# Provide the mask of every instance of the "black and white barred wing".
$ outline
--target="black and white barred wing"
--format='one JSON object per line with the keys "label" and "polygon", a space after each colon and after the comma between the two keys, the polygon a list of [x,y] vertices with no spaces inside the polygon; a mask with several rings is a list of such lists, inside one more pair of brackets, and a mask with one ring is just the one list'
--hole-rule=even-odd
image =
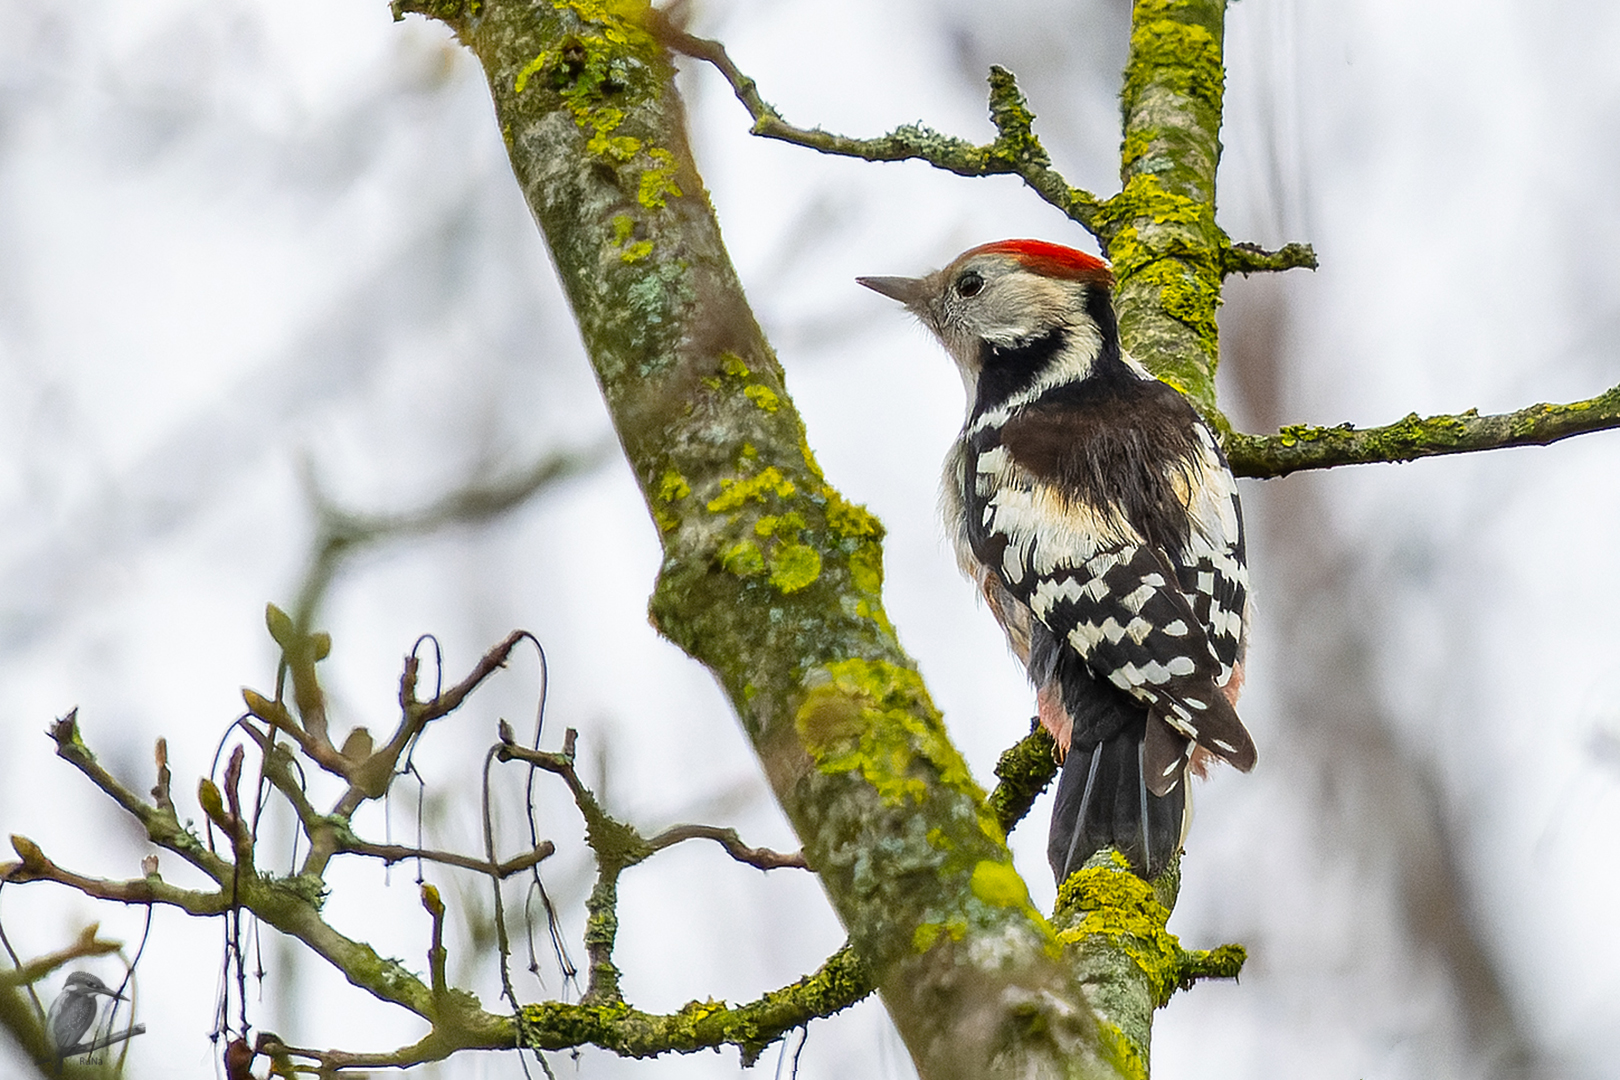
{"label": "black and white barred wing", "polygon": [[1146,705],[1161,723],[1149,723],[1146,761],[1150,766],[1148,788],[1161,795],[1179,780],[1191,739],[1245,771],[1254,763],[1254,745],[1220,688],[1235,662],[1216,655],[1210,627],[1197,609],[1225,611],[1218,586],[1192,600],[1187,592],[1215,562],[1214,553],[1185,567],[1173,566],[1168,556],[1117,516],[1065,494],[1022,469],[1003,446],[993,445],[969,453],[973,475],[967,507],[968,530],[975,554],[1054,636],[1080,655],[1089,671]]}
{"label": "black and white barred wing", "polygon": [[1205,628],[1211,650],[1222,666],[1217,684],[1225,688],[1242,659],[1247,645],[1249,594],[1243,519],[1235,480],[1210,430],[1200,422],[1196,427],[1198,458],[1195,465],[1178,479],[1176,494],[1186,507],[1192,526],[1186,547],[1179,558],[1172,556],[1181,589],[1190,601],[1197,621]]}

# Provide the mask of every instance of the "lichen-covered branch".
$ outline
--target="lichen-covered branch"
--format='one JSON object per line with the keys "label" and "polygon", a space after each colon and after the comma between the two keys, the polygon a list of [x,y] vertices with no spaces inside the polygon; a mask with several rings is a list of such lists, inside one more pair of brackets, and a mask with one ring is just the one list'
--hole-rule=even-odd
{"label": "lichen-covered branch", "polygon": [[787,1032],[816,1018],[830,1016],[867,996],[874,989],[870,973],[852,948],[845,946],[814,973],[785,988],[768,993],[753,1002],[733,1007],[715,1001],[692,1002],[676,1013],[657,1017],[620,1005],[587,1008],[546,1002],[523,1009],[525,1031],[532,1045],[552,1050],[589,1042],[624,1056],[645,1057],[673,1050],[685,1052],[728,1044],[740,1048],[745,1066],[752,1065],[762,1051]]}
{"label": "lichen-covered branch", "polygon": [[1134,1073],[1146,1076],[1153,1011],[1167,1004],[1174,992],[1205,978],[1236,978],[1246,957],[1242,945],[1227,945],[1211,951],[1187,952],[1165,928],[1180,884],[1179,858],[1151,885],[1133,873],[1124,857],[1109,849],[1092,857],[1060,887],[1053,920],[1082,973],[1091,1002],[1108,1022],[1103,1030],[1116,1039],[1120,1056],[1135,1065]]}
{"label": "lichen-covered branch", "polygon": [[879,138],[859,139],[791,125],[759,93],[756,82],[735,65],[720,42],[699,38],[662,24],[657,35],[673,49],[711,64],[720,72],[753,119],[752,133],[836,156],[846,156],[874,162],[920,160],[943,170],[969,177],[1015,174],[1042,198],[1090,230],[1102,204],[1093,194],[1071,186],[1051,165],[1050,158],[1031,129],[1034,117],[1011,72],[996,65],[990,71],[990,115],[999,135],[992,143],[981,145],[939,133],[920,125],[904,125]]}
{"label": "lichen-covered branch", "polygon": [[1295,268],[1317,269],[1318,263],[1314,250],[1309,244],[1291,243],[1276,251],[1268,251],[1251,243],[1244,242],[1231,245],[1225,248],[1222,269],[1223,276],[1238,273],[1246,275],[1263,272],[1280,272]]}
{"label": "lichen-covered branch", "polygon": [[1023,819],[1035,801],[1056,775],[1059,767],[1056,755],[1056,745],[1050,734],[1035,721],[1031,734],[1001,754],[994,771],[999,781],[988,797],[988,804],[1003,832],[1008,834]]}
{"label": "lichen-covered branch", "polygon": [[1115,300],[1123,346],[1157,375],[1184,393],[1220,429],[1226,426],[1217,406],[1212,376],[1219,360],[1216,316],[1222,281],[1235,251],[1215,221],[1215,188],[1225,77],[1223,55],[1225,0],[1134,0],[1129,56],[1121,94],[1123,125],[1120,192],[1110,199],[1099,218],[1099,238],[1117,276]]}
{"label": "lichen-covered branch", "polygon": [[1596,397],[1566,404],[1538,404],[1507,414],[1481,415],[1474,409],[1461,414],[1422,417],[1412,414],[1394,424],[1361,430],[1347,423],[1336,427],[1287,426],[1274,435],[1261,436],[1229,432],[1225,438],[1226,454],[1237,475],[1270,479],[1298,471],[1364,463],[1410,461],[1418,458],[1521,446],[1542,446],[1583,433],[1620,428],[1620,387],[1615,387]]}

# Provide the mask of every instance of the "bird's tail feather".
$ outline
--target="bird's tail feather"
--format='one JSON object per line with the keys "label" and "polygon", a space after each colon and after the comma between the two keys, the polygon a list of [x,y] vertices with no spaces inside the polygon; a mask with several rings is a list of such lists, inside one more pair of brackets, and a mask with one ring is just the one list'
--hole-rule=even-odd
{"label": "bird's tail feather", "polygon": [[1144,776],[1145,724],[1129,724],[1113,736],[1089,747],[1071,746],[1059,778],[1049,837],[1048,856],[1059,885],[1089,857],[1104,846],[1118,848],[1138,875],[1150,880],[1162,872],[1182,842],[1187,784],[1181,782],[1163,796],[1153,795]]}

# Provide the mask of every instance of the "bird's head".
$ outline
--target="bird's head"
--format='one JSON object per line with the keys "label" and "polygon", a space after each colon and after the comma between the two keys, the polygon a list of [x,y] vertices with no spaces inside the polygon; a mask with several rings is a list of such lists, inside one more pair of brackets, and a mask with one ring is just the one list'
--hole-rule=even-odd
{"label": "bird's head", "polygon": [[1104,342],[1118,338],[1108,297],[1113,280],[1107,265],[1095,257],[1073,249],[1038,240],[1008,240],[983,245],[964,252],[945,268],[920,278],[862,277],[857,282],[906,305],[940,340],[959,366],[972,403],[980,374],[1001,355],[1015,353],[1060,334],[1062,341],[1045,353],[1054,359],[1062,355],[1066,366],[1086,366],[1098,355]]}
{"label": "bird's head", "polygon": [[69,974],[64,982],[63,993],[85,996],[102,995],[120,1000],[125,996],[111,989],[96,976],[88,972],[76,971]]}

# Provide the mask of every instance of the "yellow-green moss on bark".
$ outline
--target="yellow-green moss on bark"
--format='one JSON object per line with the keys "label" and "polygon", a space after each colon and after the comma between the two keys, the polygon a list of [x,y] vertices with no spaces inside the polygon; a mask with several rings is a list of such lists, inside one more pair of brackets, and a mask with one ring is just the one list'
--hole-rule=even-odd
{"label": "yellow-green moss on bark", "polygon": [[812,672],[806,679],[807,690],[795,723],[806,748],[823,772],[859,772],[887,804],[921,801],[937,781],[982,801],[983,796],[961,756],[946,736],[942,721],[916,671],[888,663],[853,659],[835,662]]}
{"label": "yellow-green moss on bark", "polygon": [[1224,75],[1222,52],[1224,4],[1221,0],[1137,0],[1133,12],[1131,50],[1121,94],[1123,125],[1121,192],[1105,202],[1092,224],[1119,279],[1115,297],[1123,346],[1157,375],[1184,393],[1221,430],[1226,427],[1217,407],[1212,378],[1218,362],[1218,332],[1215,317],[1229,242],[1213,219]]}
{"label": "yellow-green moss on bark", "polygon": [[1111,850],[1097,854],[1061,885],[1053,916],[1059,938],[1083,973],[1088,997],[1104,1023],[1113,1025],[1144,1072],[1149,1058],[1152,1010],[1164,1006],[1176,990],[1189,988],[1198,978],[1236,978],[1246,956],[1242,946],[1227,945],[1214,950],[1187,951],[1166,927],[1179,882],[1179,859],[1153,883],[1142,881],[1119,853]]}

